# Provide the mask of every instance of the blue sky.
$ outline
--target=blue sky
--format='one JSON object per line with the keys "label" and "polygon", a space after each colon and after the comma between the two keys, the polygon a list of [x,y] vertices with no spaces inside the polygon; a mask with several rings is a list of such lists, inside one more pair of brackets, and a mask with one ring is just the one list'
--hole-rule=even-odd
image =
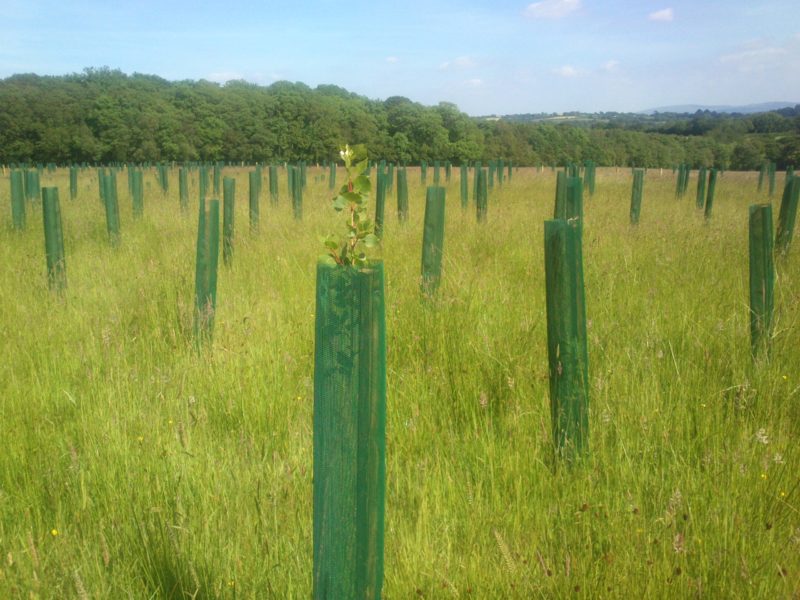
{"label": "blue sky", "polygon": [[123,3],[94,1],[0,0],[0,78],[16,73],[65,74],[103,66],[156,75],[169,79],[245,80],[266,85],[278,80],[301,81],[313,87],[328,82],[377,100],[398,94],[429,105],[448,100],[472,115],[571,111],[632,111],[677,104],[742,104],[776,100],[800,102],[800,22],[797,18],[797,0],[754,1],[622,0],[542,0],[538,2],[447,0],[376,2],[297,1],[280,3],[129,0]]}

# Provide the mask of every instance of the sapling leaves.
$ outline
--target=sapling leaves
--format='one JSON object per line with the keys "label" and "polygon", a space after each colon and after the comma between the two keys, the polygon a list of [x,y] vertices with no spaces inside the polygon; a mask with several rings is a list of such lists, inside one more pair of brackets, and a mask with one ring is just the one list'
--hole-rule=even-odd
{"label": "sapling leaves", "polygon": [[364,267],[368,265],[368,258],[364,249],[376,247],[380,241],[373,233],[374,223],[366,214],[368,200],[371,190],[371,185],[367,171],[369,163],[365,145],[350,146],[346,145],[340,152],[347,174],[347,181],[341,188],[339,194],[333,198],[333,207],[336,211],[345,213],[347,217],[344,236],[338,239],[335,235],[326,236],[324,244],[328,254],[338,265],[347,266]]}

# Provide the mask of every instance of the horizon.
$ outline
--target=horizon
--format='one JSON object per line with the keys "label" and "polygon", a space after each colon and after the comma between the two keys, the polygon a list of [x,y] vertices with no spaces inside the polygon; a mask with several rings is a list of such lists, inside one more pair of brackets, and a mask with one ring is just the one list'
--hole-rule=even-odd
{"label": "horizon", "polygon": [[104,66],[127,73],[154,75],[170,81],[205,79],[220,84],[237,79],[264,86],[283,80],[303,83],[312,88],[331,84],[374,100],[399,95],[428,106],[449,101],[471,116],[583,112],[639,112],[678,105],[739,106],[777,101],[800,102],[800,79],[786,76],[800,69],[800,28],[790,20],[794,4],[781,0],[751,6],[740,0],[726,3],[715,1],[698,6],[684,0],[633,4],[619,1],[547,0],[531,3],[502,0],[490,9],[475,1],[425,3],[413,0],[401,6],[371,6],[360,0],[345,7],[327,0],[265,9],[249,1],[228,12],[178,1],[168,6],[145,0],[135,6],[109,6],[90,0],[66,6],[50,1],[9,0],[0,30],[0,79],[16,74],[66,75]]}

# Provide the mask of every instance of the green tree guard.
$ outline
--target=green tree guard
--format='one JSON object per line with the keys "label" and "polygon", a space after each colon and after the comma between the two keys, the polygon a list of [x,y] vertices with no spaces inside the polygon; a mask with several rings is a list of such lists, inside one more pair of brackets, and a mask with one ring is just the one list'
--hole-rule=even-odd
{"label": "green tree guard", "polygon": [[226,266],[231,266],[233,257],[234,224],[235,204],[235,179],[230,177],[223,178],[223,261]]}
{"label": "green tree guard", "polygon": [[132,190],[132,201],[133,217],[137,219],[142,218],[144,213],[143,182],[143,172],[140,170],[134,170],[131,172]]}
{"label": "green tree guard", "polygon": [[634,172],[630,210],[630,221],[632,225],[638,224],[640,215],[643,191],[644,170],[640,169],[636,169]]}
{"label": "green tree guard", "polygon": [[424,159],[421,163],[420,167],[421,185],[425,185],[427,181],[427,163]]}
{"label": "green tree guard", "polygon": [[437,161],[434,161],[434,171],[433,182],[434,186],[439,186],[440,184],[440,163],[437,159]]}
{"label": "green tree guard", "polygon": [[589,432],[588,408],[589,402],[588,359],[584,286],[582,255],[582,229],[577,222],[556,219],[545,221],[545,269],[548,351],[552,431],[556,455],[571,462],[588,450]]}
{"label": "green tree guard", "polygon": [[406,222],[408,218],[408,189],[407,176],[405,167],[397,168],[397,200],[398,220],[402,223]]}
{"label": "green tree guard", "polygon": [[290,168],[293,173],[291,178],[293,182],[292,189],[292,196],[293,214],[296,221],[301,221],[303,216],[303,177],[304,169],[302,163],[301,166]]}
{"label": "green tree guard", "polygon": [[445,173],[446,183],[448,183],[449,184],[451,180],[452,168],[450,161],[446,161],[445,164]]}
{"label": "green tree guard", "polygon": [[42,191],[43,221],[44,225],[46,258],[49,288],[60,293],[67,287],[63,234],[58,191],[57,187],[45,187]]}
{"label": "green tree guard", "polygon": [[431,186],[427,188],[423,235],[421,290],[424,296],[429,297],[434,295],[439,286],[441,278],[444,235],[445,211],[445,203],[446,193],[444,188]]}
{"label": "green tree guard", "polygon": [[189,197],[188,190],[188,180],[187,169],[183,167],[179,167],[179,199],[181,210],[188,210]]}
{"label": "green tree guard", "polygon": [[111,245],[115,247],[119,245],[120,241],[120,227],[119,210],[116,181],[116,175],[112,168],[103,178],[103,192],[105,208],[107,229]]}
{"label": "green tree guard", "polygon": [[707,171],[705,167],[701,166],[698,172],[697,188],[696,193],[696,207],[700,209],[704,208],[706,189]]}
{"label": "green tree guard", "polygon": [[305,189],[307,185],[307,166],[305,161],[301,161],[299,167],[299,178],[301,189]]}
{"label": "green tree guard", "polygon": [[476,217],[478,223],[486,223],[488,212],[488,196],[487,173],[487,169],[479,168],[477,175],[478,174],[476,186],[477,191],[476,200]]}
{"label": "green tree guard", "polygon": [[460,197],[462,210],[467,210],[469,204],[468,177],[468,168],[467,164],[462,164],[460,167]]}
{"label": "green tree guard", "polygon": [[800,197],[800,177],[793,176],[785,182],[781,205],[780,205],[776,238],[778,249],[783,256],[787,254],[792,240],[798,208],[798,200]]}
{"label": "green tree guard", "polygon": [[168,170],[167,165],[162,164],[158,166],[159,179],[161,186],[163,195],[165,195],[168,193],[169,185]]}
{"label": "green tree guard", "polygon": [[751,343],[751,350],[754,358],[764,352],[768,353],[773,326],[774,280],[775,274],[773,252],[772,206],[767,204],[749,206],[749,268]]}
{"label": "green tree guard", "polygon": [[[271,205],[276,206],[278,203],[279,197],[278,170],[277,165],[269,165],[269,184]],[[334,178],[335,176],[335,168],[334,170]]]}
{"label": "green tree guard", "polygon": [[73,200],[77,199],[78,189],[78,168],[75,166],[71,166],[69,170],[70,184],[70,199]]}
{"label": "green tree guard", "polygon": [[763,188],[763,185],[767,169],[766,163],[763,163],[760,168],[759,171],[757,191],[761,192]]}
{"label": "green tree guard", "polygon": [[207,198],[208,183],[209,183],[208,169],[206,165],[201,165],[199,172],[199,190],[200,198],[204,200]]}
{"label": "green tree guard", "polygon": [[716,181],[718,172],[716,168],[711,168],[709,174],[707,193],[705,205],[704,216],[706,220],[711,218],[715,193]]}
{"label": "green tree guard", "polygon": [[478,183],[479,173],[482,168],[482,163],[477,160],[473,167],[473,187],[472,198],[473,202],[477,202],[478,188]]}
{"label": "green tree guard", "polygon": [[769,197],[774,196],[776,185],[776,167],[775,163],[769,163],[768,170]]}
{"label": "green tree guard", "polygon": [[12,225],[15,230],[24,230],[26,226],[26,214],[23,172],[18,170],[13,170],[10,174],[10,187],[12,210]]}
{"label": "green tree guard", "polygon": [[251,233],[257,233],[259,228],[259,215],[260,211],[259,202],[259,190],[257,173],[254,170],[249,173],[249,207],[250,227]]}
{"label": "green tree guard", "polygon": [[97,170],[99,193],[99,197],[101,202],[105,207],[105,180],[106,174],[104,169],[101,168]]}
{"label": "green tree guard", "polygon": [[383,580],[385,487],[386,483],[386,339],[383,264],[377,261],[365,269],[338,266],[327,259],[321,259],[317,268],[315,338],[313,445],[313,597],[317,600],[362,599],[380,600]]}
{"label": "green tree guard", "polygon": [[394,186],[395,167],[394,163],[389,163],[387,167],[386,188],[386,192],[388,196],[393,192]]}
{"label": "green tree guard", "polygon": [[568,176],[566,182],[566,219],[572,222],[576,221],[582,226],[584,214],[583,207],[583,188],[582,179],[578,176]]}
{"label": "green tree guard", "polygon": [[[590,197],[594,195],[595,188],[596,166],[595,162],[591,160],[587,160],[585,163],[584,180],[586,189],[587,189]],[[509,180],[510,178],[510,171],[509,173]]]}
{"label": "green tree guard", "polygon": [[205,207],[205,199],[200,202],[199,212],[196,263],[195,308],[195,336],[198,344],[205,340],[210,340],[213,336],[217,291],[217,274],[219,247],[219,200],[211,200],[207,211]]}
{"label": "green tree guard", "polygon": [[565,171],[558,171],[556,179],[556,189],[554,213],[554,219],[567,219],[567,175]]}
{"label": "green tree guard", "polygon": [[38,170],[28,170],[27,175],[25,189],[28,201],[34,202],[38,201],[41,196],[40,176]]}
{"label": "green tree guard", "polygon": [[496,174],[498,185],[502,186],[503,182],[504,162],[501,158],[497,163]]}
{"label": "green tree guard", "polygon": [[221,184],[221,171],[220,164],[216,163],[213,167],[212,175],[213,187],[213,192],[214,196],[219,197],[221,190],[220,188]]}
{"label": "green tree guard", "polygon": [[488,177],[488,188],[493,190],[494,184],[494,176],[496,168],[494,161],[489,161],[487,173]]}
{"label": "green tree guard", "polygon": [[385,211],[385,205],[387,181],[388,174],[380,171],[378,171],[376,186],[376,194],[374,228],[374,233],[378,238],[382,238],[382,234]]}
{"label": "green tree guard", "polygon": [[[334,161],[330,161],[329,169],[328,184],[329,190],[334,190],[336,185],[336,164]],[[270,189],[272,192],[272,186],[270,183]],[[270,169],[270,177],[272,172]]]}
{"label": "green tree guard", "polygon": [[509,181],[510,183],[512,176],[512,168],[513,164],[511,160],[510,159],[508,164],[507,171],[507,178]]}

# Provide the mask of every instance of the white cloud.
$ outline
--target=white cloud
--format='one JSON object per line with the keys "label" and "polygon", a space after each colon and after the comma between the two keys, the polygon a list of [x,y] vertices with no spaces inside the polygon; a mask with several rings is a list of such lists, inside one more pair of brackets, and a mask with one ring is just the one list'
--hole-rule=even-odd
{"label": "white cloud", "polygon": [[482,80],[478,78],[473,78],[466,81],[465,80],[465,85],[469,87],[479,87],[483,85],[483,80]]}
{"label": "white cloud", "polygon": [[467,56],[462,56],[454,59],[450,61],[446,61],[440,64],[439,69],[444,70],[455,68],[462,69],[471,68],[476,66],[476,62],[471,57]]}
{"label": "white cloud", "polygon": [[527,6],[523,13],[527,18],[542,19],[557,19],[562,18],[578,10],[581,6],[581,0],[540,0],[542,1],[532,3]]}
{"label": "white cloud", "polygon": [[648,15],[648,19],[652,21],[670,22],[674,20],[674,13],[672,8],[667,8],[653,12]]}
{"label": "white cloud", "polygon": [[566,78],[571,78],[576,77],[580,75],[580,71],[574,67],[570,65],[566,65],[552,70],[553,73],[559,76]]}
{"label": "white cloud", "polygon": [[385,62],[394,64],[399,62],[399,58],[395,56],[388,56],[387,58],[386,56]]}
{"label": "white cloud", "polygon": [[602,66],[603,71],[612,72],[618,70],[620,64],[618,60],[612,59],[605,62]]}
{"label": "white cloud", "polygon": [[788,54],[788,50],[784,48],[772,46],[766,46],[764,47],[747,49],[720,57],[720,62],[724,64],[729,64],[733,66],[743,73],[748,73],[767,70],[767,69],[781,66],[782,61],[780,60]]}

